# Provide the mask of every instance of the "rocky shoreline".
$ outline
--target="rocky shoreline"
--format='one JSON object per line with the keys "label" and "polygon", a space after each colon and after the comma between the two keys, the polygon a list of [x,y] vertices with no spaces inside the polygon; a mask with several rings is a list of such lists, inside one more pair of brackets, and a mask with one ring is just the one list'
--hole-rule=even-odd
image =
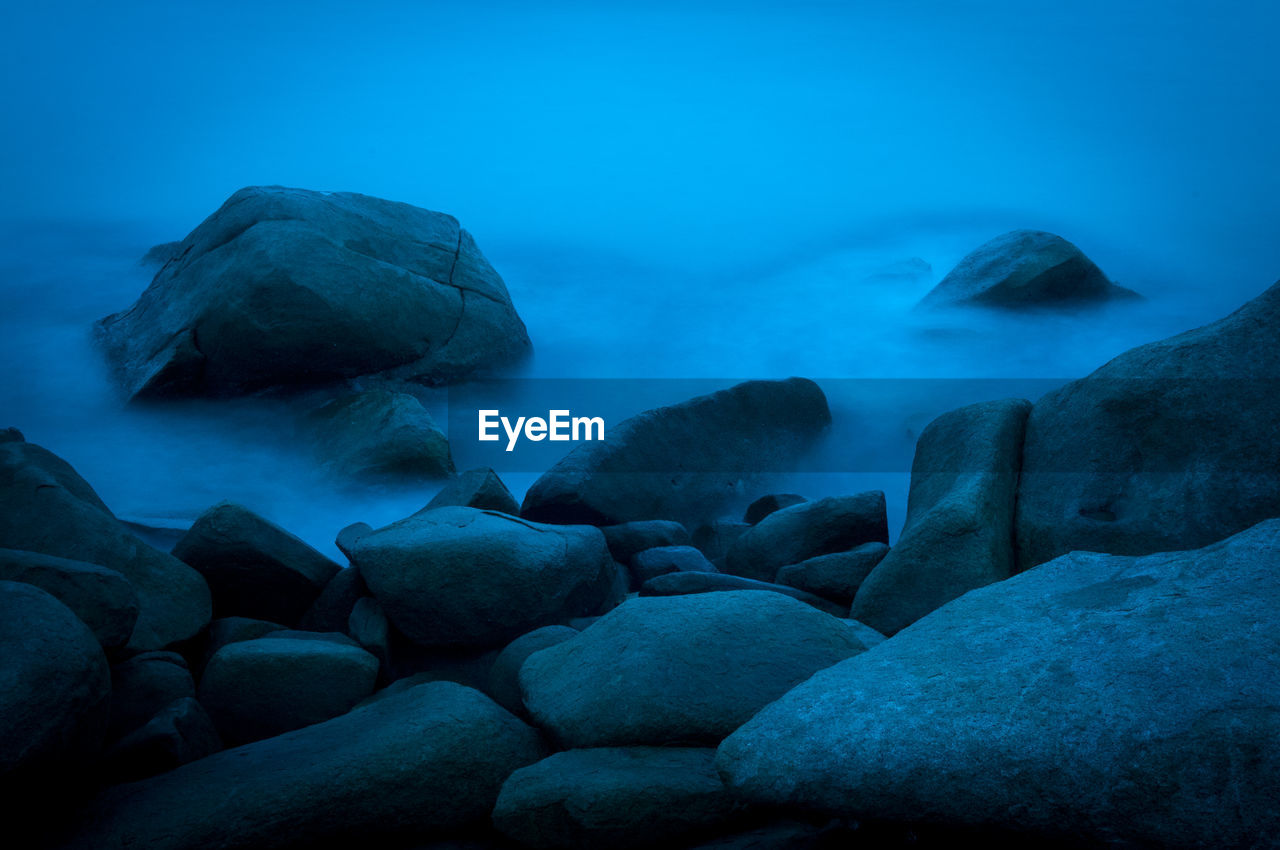
{"label": "rocky shoreline", "polygon": [[[531,345],[500,278],[452,217],[361,196],[258,187],[240,192],[182,242],[156,249],[157,278],[135,307],[104,320],[100,333],[127,395],[140,399],[292,391],[308,401],[299,425],[328,469],[354,481],[405,480],[444,485],[420,511],[378,529],[357,521],[335,533],[343,565],[240,504],[211,505],[166,553],[134,536],[71,465],[12,428],[0,435],[0,774],[16,846],[60,848],[764,848],[986,846],[1259,847],[1280,845],[1280,529],[1279,283],[1222,320],[1133,350],[1045,397],[968,404],[934,419],[917,441],[905,528],[892,546],[883,492],[821,497],[759,491],[744,515],[719,512],[727,486],[802,456],[833,421],[822,387],[806,378],[751,382],[639,414],[550,467],[518,503],[493,469],[455,471],[446,437],[406,387],[462,379],[519,362]],[[1080,309],[1083,302],[1132,297],[1059,236],[1022,230],[982,246],[933,292],[921,309]]]}

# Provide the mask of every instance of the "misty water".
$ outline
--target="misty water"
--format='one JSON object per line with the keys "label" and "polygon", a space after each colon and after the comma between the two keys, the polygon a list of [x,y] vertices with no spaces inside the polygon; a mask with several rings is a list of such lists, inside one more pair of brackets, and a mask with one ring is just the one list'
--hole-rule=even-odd
{"label": "misty water", "polygon": [[[0,244],[0,421],[69,460],[119,516],[181,526],[218,499],[239,500],[332,554],[334,532],[354,520],[384,525],[424,505],[433,489],[350,491],[325,478],[296,441],[283,404],[259,398],[126,407],[90,338],[93,321],[131,305],[152,275],[138,260],[151,244],[180,238],[240,186],[265,183],[361,192],[456,214],[504,278],[536,348],[525,377],[733,380],[801,375],[820,381],[830,398],[836,424],[821,453],[831,472],[758,484],[816,496],[876,487],[888,493],[891,529],[901,527],[911,444],[932,415],[973,400],[1036,392],[1091,371],[1125,349],[1225,316],[1280,276],[1280,167],[1276,160],[1280,74],[1269,54],[1277,20],[1264,4],[908,3],[681,8],[677,5],[423,8],[373,3],[355,12],[324,3],[259,11],[246,4],[77,6],[72,27],[58,6],[24,9],[1,39],[6,77]],[[1051,230],[1075,242],[1114,280],[1147,298],[1078,314],[920,316],[910,309],[969,249],[1015,227]],[[518,499],[537,471],[498,469]],[[849,449],[901,459],[866,470]],[[425,394],[440,422],[443,395]],[[927,395],[901,389],[928,377]]]}

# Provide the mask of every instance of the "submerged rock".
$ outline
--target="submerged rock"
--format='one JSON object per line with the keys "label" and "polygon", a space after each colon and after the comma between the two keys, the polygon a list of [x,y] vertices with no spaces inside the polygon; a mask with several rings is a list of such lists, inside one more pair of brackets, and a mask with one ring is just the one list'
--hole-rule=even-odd
{"label": "submerged rock", "polygon": [[430,414],[413,395],[380,389],[373,389],[335,399],[303,417],[303,428],[313,443],[316,456],[329,472],[339,479],[375,483],[403,483],[449,477],[455,470],[447,439]]}
{"label": "submerged rock", "polygon": [[122,573],[138,597],[138,615],[126,647],[133,652],[159,649],[194,638],[209,622],[211,610],[209,589],[202,575],[173,557],[150,547],[126,531],[86,481],[65,460],[18,437],[0,442],[0,547],[38,552],[95,565]]}
{"label": "submerged rock", "polygon": [[482,369],[510,364],[528,354],[531,343],[501,279],[452,216],[353,193],[329,193],[279,187],[251,187],[238,191],[184,239],[180,249],[131,308],[99,322],[100,337],[129,397],[240,394],[268,388],[314,384],[379,373],[431,382],[454,380]]}
{"label": "submerged rock", "polygon": [[629,600],[569,640],[529,656],[518,674],[530,715],[567,747],[584,747],[641,744],[710,744],[719,741],[761,708],[815,672],[863,651],[863,645],[844,622],[782,594],[753,591],[731,591],[687,596],[638,598]]}
{"label": "submerged rock", "polygon": [[1099,268],[1073,244],[1055,234],[1032,230],[1018,230],[1004,234],[985,243],[966,256],[920,303],[920,309],[962,305],[1024,309],[1042,307],[1069,307],[1142,297],[1131,290],[1113,284]]}
{"label": "submerged rock", "polygon": [[521,514],[537,521],[605,525],[655,519],[683,521],[701,519],[734,493],[734,482],[751,475],[776,470],[794,461],[830,425],[831,417],[825,396],[815,382],[793,377],[782,381],[752,381],[677,404],[647,411],[611,427],[604,441],[581,444],[535,482],[525,496]]}
{"label": "submerged rock", "polygon": [[159,850],[217,847],[226,850],[273,850],[347,842],[352,846],[376,846],[396,840],[424,839],[487,821],[503,782],[514,770],[542,759],[546,752],[536,732],[477,691],[437,681],[370,704],[334,720],[210,756],[150,779],[106,790],[82,816],[65,846],[69,850],[119,850],[142,847]]}
{"label": "submerged rock", "polygon": [[1016,513],[1018,567],[1023,570],[1077,548],[1127,555],[1201,547],[1280,513],[1280,441],[1276,437],[1280,413],[1280,282],[1232,314],[1207,326],[1127,351],[1088,376],[1043,396],[1034,406],[1027,423]]}
{"label": "submerged rock", "polygon": [[522,847],[556,850],[563,848],[621,850],[682,844],[692,837],[724,826],[742,808],[727,792],[715,769],[715,750],[706,748],[650,747],[571,749],[514,772],[502,787],[493,815],[494,825]]}
{"label": "submerged rock", "polygon": [[592,527],[545,525],[494,512],[461,507],[426,510],[360,538],[352,551],[353,562],[397,629],[409,639],[425,647],[468,646],[498,646],[531,629],[598,612],[612,600],[617,570],[600,531]]}
{"label": "submerged rock", "polygon": [[1206,549],[1132,557],[1077,552],[951,602],[866,654],[819,673],[758,714],[723,743],[717,763],[732,788],[754,802],[823,811],[848,817],[998,828],[1035,833],[1027,841],[1048,837],[1120,846],[1201,847],[1262,847],[1280,841],[1280,696],[1280,521],[1269,521]]}
{"label": "submerged rock", "polygon": [[1014,573],[1013,521],[1025,423],[1032,404],[1022,398],[973,404],[941,415],[926,427],[918,441],[912,470],[906,523],[899,541],[862,583],[850,615],[889,636],[963,593],[1007,578]]}
{"label": "submerged rock", "polygon": [[223,647],[210,659],[199,685],[198,698],[208,711],[224,741],[232,747],[328,720],[347,712],[373,692],[379,669],[379,660],[365,650],[331,640],[307,640],[273,635],[234,643]]}
{"label": "submerged rock", "polygon": [[66,606],[40,588],[20,582],[0,581],[0,738],[0,788],[6,789],[30,776],[66,771],[70,782],[98,754],[108,722],[111,685],[107,661],[93,633]]}
{"label": "submerged rock", "polygon": [[887,515],[884,494],[877,490],[851,496],[833,497],[799,504],[771,513],[736,539],[726,555],[725,572],[762,581],[773,582],[780,568],[821,555],[844,551],[869,542],[888,543]]}
{"label": "submerged rock", "polygon": [[326,586],[340,570],[339,566],[298,538],[238,504],[223,501],[204,512],[172,551],[175,556],[201,572],[209,584],[215,614],[220,617],[236,616],[268,620],[289,626],[296,625]]}
{"label": "submerged rock", "polygon": [[72,610],[94,633],[104,650],[118,650],[126,645],[137,621],[139,609],[137,594],[124,576],[119,572],[92,564],[29,551],[0,549],[0,580],[18,581],[34,585],[48,592]]}

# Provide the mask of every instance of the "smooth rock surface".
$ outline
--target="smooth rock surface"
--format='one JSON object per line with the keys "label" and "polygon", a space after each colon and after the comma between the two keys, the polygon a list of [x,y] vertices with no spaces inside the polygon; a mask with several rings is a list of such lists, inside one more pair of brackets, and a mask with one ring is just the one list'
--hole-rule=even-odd
{"label": "smooth rock surface", "polygon": [[821,555],[844,551],[869,542],[888,543],[887,515],[884,494],[878,490],[850,496],[831,497],[799,504],[772,513],[750,528],[734,541],[725,559],[724,572],[772,583],[781,567]]}
{"label": "smooth rock surface", "polygon": [[1201,328],[1125,352],[1090,375],[1045,395],[1035,403],[1027,423],[1016,515],[1018,568],[1026,569],[1074,549],[1133,555],[1200,547],[1247,528],[1263,519],[1280,516],[1280,442],[1275,438],[1280,409],[1280,283],[1227,317]]}
{"label": "smooth rock surface", "polygon": [[214,724],[201,704],[191,696],[171,702],[145,723],[115,744],[105,756],[107,772],[113,782],[134,781],[165,772],[220,751],[223,746]]}
{"label": "smooth rock surface", "polygon": [[116,570],[36,552],[0,548],[0,580],[19,581],[39,587],[52,595],[74,612],[93,632],[104,650],[118,650],[127,644],[138,618],[139,606],[137,594],[124,576]]}
{"label": "smooth rock surface", "polygon": [[782,594],[755,591],[732,591],[686,596],[630,599],[571,639],[528,657],[518,675],[527,708],[536,722],[568,747],[618,746],[636,744],[714,744],[764,706],[817,671],[864,650],[852,629],[839,620]]}
{"label": "smooth rock surface", "polygon": [[561,643],[577,635],[579,631],[569,626],[553,625],[533,630],[513,640],[497,656],[490,671],[487,692],[503,707],[518,715],[525,715],[525,708],[518,678],[520,669],[529,656],[539,651]]}
{"label": "smooth rock surface", "polygon": [[781,509],[802,503],[808,500],[797,494],[770,494],[759,498],[749,504],[744,514],[742,521],[752,526],[767,516]]}
{"label": "smooth rock surface", "polygon": [[268,637],[234,643],[222,648],[210,659],[199,685],[198,698],[212,718],[222,738],[230,747],[270,737],[343,715],[374,691],[379,667],[379,660],[363,649],[326,640],[302,640]]}
{"label": "smooth rock surface", "polygon": [[593,527],[545,525],[494,512],[458,506],[424,511],[360,538],[353,551],[353,562],[397,629],[411,640],[425,647],[466,646],[498,646],[531,629],[598,612],[610,600],[616,572],[602,534]]}
{"label": "smooth rock surface", "polygon": [[684,571],[661,575],[646,581],[639,591],[639,596],[672,596],[731,591],[757,591],[778,593],[795,599],[836,617],[843,618],[848,615],[848,606],[815,595],[787,585],[758,581],[737,576],[713,572]]}
{"label": "smooth rock surface", "polygon": [[312,443],[317,459],[337,479],[370,483],[404,484],[452,476],[455,470],[447,438],[428,412],[413,395],[378,388],[363,391],[332,400],[303,417],[302,429]]}
{"label": "smooth rock surface", "polygon": [[258,186],[239,190],[184,239],[178,258],[166,264],[132,307],[99,322],[100,338],[128,396],[236,395],[267,388],[311,385],[379,373],[428,382],[448,381],[524,358],[530,350],[529,339],[500,277],[479,251],[472,237],[450,216],[359,194]]}
{"label": "smooth rock surface", "polygon": [[296,625],[326,586],[340,570],[339,566],[298,538],[238,504],[223,501],[205,511],[174,548],[173,555],[199,571],[207,581],[212,595],[214,612],[217,617],[235,616],[267,620],[289,626]]}
{"label": "smooth rock surface", "polygon": [[687,545],[690,541],[689,531],[679,522],[664,520],[648,520],[609,525],[601,527],[611,554],[615,561],[624,565],[629,565],[632,557],[639,552],[655,547]]}
{"label": "smooth rock surface", "polygon": [[209,591],[202,575],[171,556],[150,547],[124,529],[90,486],[70,465],[42,447],[22,441],[20,433],[16,438],[0,442],[0,547],[38,552],[109,568],[123,574],[137,594],[139,611],[126,648],[132,651],[159,649],[193,638],[209,623],[211,610]]}
{"label": "smooth rock surface", "polygon": [[111,670],[111,704],[107,740],[113,742],[137,730],[167,706],[180,699],[195,697],[195,685],[191,672],[182,656],[171,652],[158,651],[140,654],[113,666]]}
{"label": "smooth rock surface", "polygon": [[779,568],[776,582],[845,603],[851,602],[862,583],[871,572],[883,559],[890,549],[884,542],[868,542],[847,551],[819,556]]}
{"label": "smooth rock surface", "polygon": [[703,518],[735,493],[734,482],[754,474],[790,468],[832,422],[825,395],[815,383],[806,379],[794,378],[781,381],[752,381],[677,404],[647,411],[610,427],[605,441],[582,443],[530,486],[522,506],[522,516],[547,522],[607,525],[640,520],[667,519],[686,523]]}
{"label": "smooth rock surface", "polygon": [[1020,398],[974,404],[943,414],[928,425],[918,440],[912,470],[906,521],[898,542],[859,587],[850,615],[889,636],[935,609],[973,589],[1006,579],[1014,573],[1013,523],[1024,432],[1031,403]]}
{"label": "smooth rock surface", "polygon": [[607,850],[681,845],[692,837],[726,826],[740,807],[727,792],[715,769],[715,749],[705,748],[648,747],[578,749],[562,752],[513,773],[503,786],[492,817],[498,829],[521,846],[543,850],[574,848]]}
{"label": "smooth rock surface", "polygon": [[[351,566],[342,569],[330,580],[299,623],[300,628],[316,631],[340,631],[346,629],[352,611],[360,599],[368,597],[370,593],[358,568]],[[351,542],[352,550],[355,542]]]}
{"label": "smooth rock surface", "polygon": [[494,511],[511,515],[519,515],[519,505],[505,485],[491,468],[478,468],[465,471],[446,482],[442,488],[423,509],[429,510],[441,507],[459,506]]}
{"label": "smooth rock surface", "polygon": [[1140,297],[1135,292],[1113,284],[1099,268],[1073,244],[1056,235],[1042,231],[1016,230],[999,236],[985,243],[966,256],[920,303],[921,309],[960,305],[1023,309],[1042,307],[1071,307]]}
{"label": "smooth rock surface", "polygon": [[1131,847],[1263,847],[1280,843],[1280,681],[1280,521],[1269,521],[1206,549],[1133,557],[1077,552],[951,602],[865,654],[819,673],[758,714],[721,745],[718,764],[731,787],[755,803],[797,806],[853,817],[1030,831],[1029,843],[1047,837]]}
{"label": "smooth rock surface", "polygon": [[663,546],[644,550],[633,556],[630,563],[631,586],[637,589],[650,579],[673,572],[716,572],[716,569],[699,550],[691,546]]}
{"label": "smooth rock surface", "polygon": [[424,839],[487,821],[503,782],[514,770],[542,759],[546,752],[536,732],[475,690],[440,681],[413,688],[330,721],[214,755],[144,781],[110,789],[94,800],[65,846],[69,850],[185,850],[216,847],[220,850],[274,850],[347,842],[349,847],[390,845],[393,840]]}

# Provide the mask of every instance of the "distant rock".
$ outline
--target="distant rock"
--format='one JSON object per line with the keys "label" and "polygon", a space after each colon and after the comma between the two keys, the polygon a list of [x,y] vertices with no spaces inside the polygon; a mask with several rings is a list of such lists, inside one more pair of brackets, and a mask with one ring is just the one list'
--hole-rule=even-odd
{"label": "distant rock", "polygon": [[546,752],[535,731],[476,691],[450,683],[430,683],[378,701],[336,719],[214,755],[144,781],[105,790],[83,814],[65,846],[69,850],[120,850],[143,847],[159,850],[217,847],[223,850],[270,850],[336,843],[348,846],[392,846],[392,841],[423,841],[487,822],[503,782],[514,770],[542,759]]}
{"label": "distant rock", "polygon": [[270,636],[223,646],[209,661],[199,686],[198,699],[205,706],[224,741],[231,747],[271,737],[344,714],[374,691],[380,662],[365,650],[327,640],[303,640]]}
{"label": "distant rock", "polygon": [[851,602],[865,579],[890,551],[888,546],[881,542],[868,542],[846,551],[813,557],[795,564],[784,566],[778,571],[776,582],[827,598],[846,603]]}
{"label": "distant rock", "polygon": [[724,572],[772,583],[781,567],[821,555],[844,551],[869,542],[888,543],[887,515],[884,494],[878,490],[852,496],[832,497],[799,504],[771,513],[740,536],[730,548],[726,558]]}
{"label": "distant rock", "polygon": [[103,567],[122,573],[138,597],[138,616],[126,647],[135,652],[162,648],[194,638],[210,621],[210,592],[202,575],[171,556],[148,546],[125,530],[90,486],[68,463],[42,448],[18,437],[0,442],[0,548],[34,551]]}
{"label": "distant rock", "polygon": [[184,246],[181,241],[155,244],[139,260],[139,265],[148,266],[163,266],[181,255]]}
{"label": "distant rock", "polygon": [[124,576],[119,572],[92,564],[29,551],[0,549],[0,580],[21,581],[41,588],[69,607],[94,633],[103,649],[111,651],[123,648],[129,640],[138,617],[139,607],[137,594]]}
{"label": "distant rock", "polygon": [[769,515],[781,509],[802,503],[808,500],[797,494],[771,494],[759,498],[752,502],[746,509],[743,520],[747,524],[754,525]]}
{"label": "distant rock", "polygon": [[1077,552],[951,602],[867,653],[819,673],[755,716],[722,744],[717,764],[731,787],[750,801],[856,818],[1004,829],[1022,833],[1024,846],[1059,837],[1074,846],[1177,847],[1264,847],[1280,840],[1280,681],[1280,521],[1269,521],[1204,550],[1129,557]]}
{"label": "distant rock", "polygon": [[683,845],[688,839],[725,826],[742,808],[727,792],[714,767],[715,749],[667,747],[629,747],[569,750],[514,772],[503,786],[492,817],[498,829],[522,847],[556,850],[575,848],[607,850]]}
{"label": "distant rock", "polygon": [[240,505],[223,501],[204,512],[172,551],[175,556],[201,573],[207,581],[212,595],[214,612],[218,617],[237,616],[269,620],[289,626],[296,625],[340,567],[298,538]]}
{"label": "distant rock", "polygon": [[0,775],[7,797],[10,783],[21,783],[28,777],[68,773],[71,779],[97,756],[107,726],[111,688],[107,661],[93,633],[66,606],[40,588],[21,582],[0,581],[0,718]]}
{"label": "distant rock", "polygon": [[640,596],[680,596],[694,594],[735,591],[762,591],[778,593],[800,601],[835,617],[842,618],[848,616],[848,606],[837,603],[791,586],[754,580],[732,575],[701,571],[680,571],[657,576],[646,581],[639,589]]}
{"label": "distant rock", "polygon": [[1141,298],[1137,293],[1112,283],[1100,269],[1073,244],[1055,234],[1032,230],[1017,230],[999,236],[985,243],[966,256],[919,304],[920,309],[952,306],[977,306],[1019,309],[1076,307],[1116,300]]}
{"label": "distant rock", "polygon": [[461,507],[426,510],[360,538],[352,551],[353,562],[399,632],[424,647],[469,646],[498,646],[531,629],[598,612],[609,602],[615,586],[615,567],[600,530],[587,526],[544,525],[490,511]]}
{"label": "distant rock", "polygon": [[313,443],[316,457],[334,477],[346,481],[373,483],[408,483],[449,477],[455,472],[447,438],[422,404],[411,394],[372,389],[338,398],[307,414],[302,420],[302,430]]}
{"label": "distant rock", "polygon": [[687,522],[704,518],[734,492],[734,481],[793,463],[832,422],[825,395],[813,381],[793,377],[783,381],[749,381],[721,391],[643,413],[611,426],[604,441],[581,444],[535,482],[525,496],[521,515],[544,522],[608,525],[640,520],[666,519]]}
{"label": "distant rock", "polygon": [[666,520],[649,520],[602,526],[601,530],[604,535],[612,557],[620,564],[629,565],[632,558],[636,554],[647,549],[658,547],[687,545],[690,541],[690,535],[686,528],[678,522]]}
{"label": "distant rock", "polygon": [[530,350],[529,338],[501,279],[452,216],[353,193],[333,193],[274,187],[240,189],[187,237],[131,309],[101,320],[100,337],[129,397],[235,395],[269,388],[313,385],[375,373],[428,382],[448,381],[522,359]]}
{"label": "distant rock", "polygon": [[862,652],[863,645],[846,623],[782,594],[753,591],[731,591],[688,596],[632,598],[571,639],[529,656],[518,674],[528,710],[537,723],[567,747],[716,743],[764,706],[817,671]]}
{"label": "distant rock", "polygon": [[469,507],[514,515],[519,515],[519,505],[496,473],[490,468],[478,468],[466,471],[448,481],[426,506],[425,510],[453,506]]}
{"label": "distant rock", "polygon": [[673,572],[686,572],[715,573],[716,569],[699,550],[691,546],[664,546],[643,550],[632,557],[630,569],[632,588],[637,589],[650,579]]}
{"label": "distant rock", "polygon": [[1031,403],[1019,398],[968,405],[939,416],[920,435],[913,462],[906,522],[899,541],[860,586],[850,615],[889,636],[935,609],[973,589],[1009,578],[1014,573],[1013,522],[1025,426]]}
{"label": "distant rock", "polygon": [[1088,376],[1047,394],[1035,403],[1027,422],[1016,514],[1018,568],[1024,570],[1075,549],[1134,555],[1191,548],[1209,544],[1280,513],[1280,441],[1276,438],[1280,412],[1280,283],[1229,316],[1198,329],[1127,351]]}

